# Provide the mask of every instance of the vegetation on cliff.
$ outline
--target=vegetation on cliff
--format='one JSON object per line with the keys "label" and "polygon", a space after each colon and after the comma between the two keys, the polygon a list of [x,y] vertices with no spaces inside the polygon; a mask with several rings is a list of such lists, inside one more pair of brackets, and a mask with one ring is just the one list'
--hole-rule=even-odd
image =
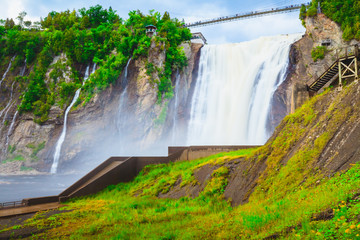
{"label": "vegetation on cliff", "polygon": [[323,13],[332,20],[340,24],[341,28],[343,32],[343,38],[348,41],[354,39],[360,40],[360,2],[357,0],[322,0],[324,1],[317,0],[313,0],[308,7],[303,6],[300,11],[300,17],[304,26],[305,22],[303,21],[306,16],[311,17],[316,16],[317,12],[318,1],[319,2]]}
{"label": "vegetation on cliff", "polygon": [[[157,84],[159,93],[159,100],[163,97],[171,98],[173,89],[171,83],[171,75],[174,70],[180,69],[186,65],[186,57],[179,45],[184,41],[190,40],[191,35],[189,29],[182,27],[182,23],[176,19],[171,19],[167,12],[162,16],[157,12],[151,11],[147,16],[139,11],[130,11],[128,20],[123,20],[111,8],[103,9],[99,4],[88,9],[83,8],[77,11],[51,12],[41,22],[31,25],[33,23],[24,20],[26,12],[20,13],[17,26],[12,19],[2,20],[0,27],[0,61],[9,63],[10,59],[15,56],[11,71],[16,71],[26,63],[27,67],[31,72],[26,76],[20,76],[15,79],[22,86],[21,103],[19,107],[20,112],[33,112],[39,123],[47,121],[50,108],[54,105],[64,106],[69,104],[77,88],[81,86],[82,78],[79,72],[79,66],[88,65],[93,62],[97,63],[98,69],[85,84],[80,101],[89,100],[96,91],[101,91],[117,80],[130,56],[134,59],[147,56],[152,41],[161,42],[166,50],[166,58],[165,67],[159,72],[160,80]],[[144,27],[149,24],[157,25],[158,35],[152,39],[146,35]],[[65,60],[51,65],[55,58],[61,54],[65,55]]]}
{"label": "vegetation on cliff", "polygon": [[315,62],[319,59],[324,59],[326,50],[326,47],[324,46],[318,46],[314,48],[313,48],[311,52],[311,56],[314,62]]}

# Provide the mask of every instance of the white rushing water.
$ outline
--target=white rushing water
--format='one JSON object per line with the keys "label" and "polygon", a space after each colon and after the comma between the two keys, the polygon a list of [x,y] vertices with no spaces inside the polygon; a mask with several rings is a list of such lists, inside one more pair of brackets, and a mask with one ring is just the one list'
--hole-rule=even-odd
{"label": "white rushing water", "polygon": [[[13,101],[13,93],[15,81],[14,81],[11,86],[11,88],[10,99],[8,103],[4,109],[5,111],[6,109],[5,113],[2,123],[3,124],[5,123],[8,113],[11,108],[11,107],[13,104],[12,99]],[[2,114],[2,113],[1,111],[0,118]]]}
{"label": "white rushing water", "polygon": [[179,94],[180,88],[179,90],[180,84],[180,75],[179,71],[177,71],[176,76],[176,80],[174,91],[174,96],[173,117],[172,134],[171,141],[173,146],[177,145],[179,143],[178,136],[177,131],[178,133],[178,116],[179,98]]}
{"label": "white rushing water", "polygon": [[[17,110],[13,116],[10,126],[7,133],[6,140],[5,148],[3,150],[4,154],[5,152],[6,154],[10,139],[10,135],[11,135],[14,129],[15,122],[18,115],[18,111]],[[4,111],[6,110],[2,123],[4,124],[7,118],[8,113],[11,108],[12,104],[12,103],[14,88],[15,80],[12,84],[11,89],[10,99],[7,105],[1,113],[0,111],[0,117],[2,116]],[[20,72],[20,76],[24,76],[26,68],[26,59],[23,67]],[[13,61],[14,57],[12,60]]]}
{"label": "white rushing water", "polygon": [[18,111],[16,111],[12,119],[12,121],[9,128],[7,133],[6,140],[5,148],[3,150],[4,153],[8,152],[7,151],[10,139],[10,135],[11,135],[14,129],[15,122],[18,115]]}
{"label": "white rushing water", "polygon": [[269,115],[269,111],[273,93],[285,78],[291,44],[300,38],[300,34],[265,37],[252,41],[234,44],[214,45],[207,45],[202,48],[199,66],[199,73],[192,101],[187,140],[187,145],[221,145],[232,144],[236,145],[249,144],[264,144],[271,133],[266,131],[266,125]]}
{"label": "white rushing water", "polygon": [[1,80],[0,81],[0,88],[2,83],[6,77],[7,74],[11,67],[12,61],[14,61],[14,60],[16,56],[13,56],[12,59],[11,59],[9,64],[8,67],[3,75]]}
{"label": "white rushing water", "polygon": [[[71,103],[68,107],[65,112],[64,120],[64,124],[63,129],[59,138],[57,142],[53,159],[54,159],[51,168],[50,172],[53,174],[57,172],[61,151],[62,146],[66,136],[67,126],[67,121],[68,115],[73,105],[74,105],[80,95],[81,89],[80,87],[75,93],[75,94]],[[87,66],[85,73],[85,74],[82,86],[83,85],[84,85],[89,76],[89,66]],[[96,67],[96,64],[94,64],[91,74],[95,71]]]}
{"label": "white rushing water", "polygon": [[15,81],[14,81],[11,86],[10,99],[5,107],[0,113],[0,118],[2,117],[4,113],[5,113],[2,123],[3,124],[5,123],[8,113],[11,108],[11,106],[12,106],[14,102],[12,101],[13,99],[13,92]]}
{"label": "white rushing water", "polygon": [[24,76],[26,70],[27,64],[27,62],[25,58],[25,62],[23,67],[20,72],[20,76]]}
{"label": "white rushing water", "polygon": [[118,132],[120,135],[124,128],[127,121],[127,117],[126,108],[128,104],[128,96],[127,92],[128,84],[128,67],[131,61],[131,59],[130,57],[125,67],[122,82],[122,86],[126,86],[125,87],[120,95],[119,101],[119,105],[117,119],[116,123]]}

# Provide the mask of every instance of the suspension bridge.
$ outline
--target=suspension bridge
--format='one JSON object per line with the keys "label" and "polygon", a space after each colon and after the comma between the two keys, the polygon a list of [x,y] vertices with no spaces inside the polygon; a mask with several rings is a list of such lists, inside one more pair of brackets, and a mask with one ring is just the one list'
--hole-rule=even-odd
{"label": "suspension bridge", "polygon": [[211,19],[189,23],[185,24],[184,27],[190,28],[197,27],[201,27],[216,24],[227,22],[237,21],[251,18],[262,17],[264,16],[291,12],[298,11],[303,5],[307,6],[311,3],[302,3],[304,4],[299,4],[291,5],[283,7],[272,8],[267,10],[252,11],[228,16]]}

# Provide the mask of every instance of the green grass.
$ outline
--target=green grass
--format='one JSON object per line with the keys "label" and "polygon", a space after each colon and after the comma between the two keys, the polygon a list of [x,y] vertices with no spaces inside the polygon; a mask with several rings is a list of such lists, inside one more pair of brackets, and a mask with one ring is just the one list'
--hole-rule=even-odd
{"label": "green grass", "polygon": [[[224,166],[212,174],[212,178],[203,192],[199,197],[193,199],[186,197],[178,199],[160,199],[150,195],[134,196],[133,192],[141,181],[148,182],[153,180],[146,175],[153,175],[153,170],[139,177],[133,182],[110,187],[97,195],[71,201],[66,209],[73,209],[73,211],[57,215],[51,218],[28,220],[28,226],[36,226],[40,228],[51,225],[57,227],[37,237],[81,239],[212,239],[220,238],[227,239],[235,237],[246,239],[260,239],[273,233],[283,232],[289,227],[301,225],[301,227],[290,232],[290,236],[302,235],[306,239],[321,238],[326,232],[338,240],[345,234],[345,230],[359,224],[358,220],[360,205],[358,201],[352,203],[352,207],[346,210],[346,220],[342,219],[340,229],[336,228],[337,218],[341,217],[345,210],[340,207],[341,201],[348,201],[360,183],[360,165],[356,164],[347,172],[343,174],[338,174],[333,178],[322,182],[316,187],[309,189],[301,189],[280,200],[273,200],[253,199],[247,204],[233,208],[226,200],[219,198],[221,191],[210,194],[212,189],[223,189],[225,176],[229,173]],[[327,207],[341,210],[332,221],[310,221],[311,215]],[[359,233],[359,228],[351,229],[353,235]],[[315,235],[318,231],[323,235]]]}
{"label": "green grass", "polygon": [[[330,178],[323,169],[314,167],[324,149],[343,122],[352,122],[359,118],[357,105],[346,106],[347,99],[356,93],[356,88],[349,85],[344,88],[342,92],[327,91],[311,99],[293,114],[286,117],[267,144],[261,147],[220,154],[191,161],[182,161],[173,163],[147,166],[132,182],[111,186],[96,195],[71,200],[65,208],[73,211],[55,215],[51,218],[36,217],[27,221],[26,225],[39,228],[55,227],[33,237],[35,238],[108,239],[261,239],[274,235],[281,239],[359,239],[360,229],[360,196],[360,163],[352,164],[349,170],[335,173]],[[266,164],[266,168],[256,181],[256,186],[247,203],[236,207],[231,206],[231,199],[224,199],[224,191],[234,175],[245,171],[236,168],[236,164],[245,161],[251,165],[261,161]],[[180,189],[188,193],[200,185],[194,174],[206,166],[213,169],[198,195],[192,198],[187,196],[176,199],[159,198],[159,195]],[[326,220],[313,217],[328,208],[335,216]]]}

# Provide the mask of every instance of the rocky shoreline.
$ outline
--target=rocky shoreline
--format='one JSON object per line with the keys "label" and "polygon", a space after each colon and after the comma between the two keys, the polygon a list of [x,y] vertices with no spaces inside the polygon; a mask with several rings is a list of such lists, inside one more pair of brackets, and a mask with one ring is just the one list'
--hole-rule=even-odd
{"label": "rocky shoreline", "polygon": [[[24,162],[18,161],[12,161],[14,162],[9,162],[1,163],[0,166],[0,176],[10,176],[29,175],[41,175],[48,174],[50,173],[41,172],[31,168],[27,168],[24,166]],[[1,185],[3,183],[1,182],[0,182]]]}

